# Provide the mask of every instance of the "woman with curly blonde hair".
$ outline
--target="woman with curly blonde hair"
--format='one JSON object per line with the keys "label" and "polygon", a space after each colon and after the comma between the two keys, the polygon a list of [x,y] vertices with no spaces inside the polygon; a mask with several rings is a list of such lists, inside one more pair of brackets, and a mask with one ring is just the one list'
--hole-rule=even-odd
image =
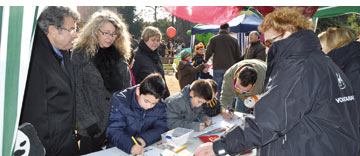
{"label": "woman with curly blonde hair", "polygon": [[75,40],[73,52],[72,61],[74,67],[76,99],[76,128],[81,137],[80,144],[80,150],[81,154],[85,154],[99,150],[104,142],[105,138],[105,129],[107,125],[111,101],[112,95],[115,91],[119,91],[127,88],[131,86],[131,79],[127,63],[127,59],[130,55],[131,47],[130,36],[127,27],[122,18],[113,12],[108,10],[94,13],[89,21],[79,33],[78,38]]}
{"label": "woman with curly blonde hair", "polygon": [[259,148],[257,155],[264,156],[296,156],[357,155],[359,144],[357,137],[359,132],[358,127],[357,104],[354,99],[354,95],[347,78],[334,62],[321,51],[319,41],[312,29],[313,27],[311,21],[293,8],[279,8],[265,17],[263,23],[259,26],[259,30],[264,34],[267,45],[268,56],[267,63],[267,68],[264,86],[264,93],[262,97],[256,104],[254,110],[256,119],[246,118],[246,126],[242,128],[238,126],[233,127],[220,138],[212,143],[208,143],[201,145],[195,153],[196,156],[233,155],[255,148]]}

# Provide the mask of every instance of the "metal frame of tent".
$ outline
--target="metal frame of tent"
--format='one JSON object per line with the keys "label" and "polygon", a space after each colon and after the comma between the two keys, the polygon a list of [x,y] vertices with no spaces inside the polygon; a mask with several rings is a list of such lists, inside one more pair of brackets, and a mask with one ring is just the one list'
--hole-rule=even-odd
{"label": "metal frame of tent", "polygon": [[[230,26],[230,32],[233,32],[232,36],[236,38],[237,39],[242,53],[247,44],[247,38],[246,33],[251,32],[249,31],[257,30],[257,26],[261,24],[263,20],[257,16],[244,14],[239,16],[238,16],[229,22],[228,23]],[[194,46],[195,40],[195,35],[197,34],[201,34],[212,33],[217,34],[219,31],[219,25],[201,25],[203,26],[193,27],[191,31],[191,46],[190,46],[193,50]]]}

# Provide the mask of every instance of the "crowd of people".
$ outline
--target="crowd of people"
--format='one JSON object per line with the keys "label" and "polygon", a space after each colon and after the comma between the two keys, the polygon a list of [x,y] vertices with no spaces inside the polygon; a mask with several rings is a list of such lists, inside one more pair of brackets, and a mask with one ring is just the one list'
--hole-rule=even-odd
{"label": "crowd of people", "polygon": [[[317,36],[313,31],[313,24],[297,10],[284,7],[268,14],[258,29],[249,33],[250,42],[242,56],[237,40],[230,36],[229,24],[221,24],[219,33],[211,38],[208,45],[200,43],[193,49],[185,48],[183,42],[175,47],[171,40],[166,44],[158,27],[148,26],[142,30],[141,40],[137,43],[128,31],[128,27],[122,17],[111,11],[105,10],[94,13],[84,27],[78,31],[76,25],[80,17],[77,12],[67,7],[49,6],[43,10],[37,22],[30,64],[20,120],[20,124],[31,123],[35,128],[48,156],[83,155],[107,148],[116,147],[127,153],[136,155],[143,153],[145,147],[153,144],[161,139],[161,134],[171,129],[181,127],[201,131],[212,123],[211,117],[221,114],[224,119],[231,119],[236,111],[254,114],[255,118],[246,118],[246,127],[233,126],[219,139],[199,146],[194,156],[233,155],[256,148],[259,155],[274,155],[356,155],[360,152],[359,117],[360,107],[358,103],[360,96],[360,39],[355,42],[355,36],[349,31],[343,28],[330,28]],[[166,82],[161,57],[167,55],[172,56],[179,52],[180,60],[176,74],[181,90],[171,96]],[[243,101],[252,96],[261,97],[253,107],[246,107]],[[265,36],[265,45],[260,40],[260,32]]]}

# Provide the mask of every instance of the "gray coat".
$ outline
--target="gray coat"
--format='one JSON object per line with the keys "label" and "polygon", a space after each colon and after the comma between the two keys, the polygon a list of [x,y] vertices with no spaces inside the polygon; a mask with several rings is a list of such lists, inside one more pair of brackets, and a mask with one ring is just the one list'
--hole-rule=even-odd
{"label": "gray coat", "polygon": [[197,119],[198,117],[201,121],[205,121],[208,117],[207,115],[203,113],[202,108],[203,107],[193,108],[190,101],[190,85],[187,85],[179,92],[173,95],[166,99],[167,106],[166,109],[168,117],[167,121],[169,129],[173,129],[179,127],[187,128],[190,129],[194,129],[195,131],[199,131],[200,125],[200,121],[199,123]]}
{"label": "gray coat", "polygon": [[[105,88],[103,79],[101,74],[89,56],[84,51],[80,50],[79,51],[75,51],[72,57],[72,61],[74,68],[75,77],[76,103],[76,123],[77,129],[79,134],[85,136],[90,136],[89,135],[86,129],[95,124],[100,128],[100,133],[98,133],[94,136],[96,137],[100,136],[105,130],[107,126],[112,94]],[[120,72],[123,76],[123,80],[121,80],[123,83],[124,89],[131,86],[131,79],[129,71],[128,66],[123,56],[117,64],[119,66]]]}

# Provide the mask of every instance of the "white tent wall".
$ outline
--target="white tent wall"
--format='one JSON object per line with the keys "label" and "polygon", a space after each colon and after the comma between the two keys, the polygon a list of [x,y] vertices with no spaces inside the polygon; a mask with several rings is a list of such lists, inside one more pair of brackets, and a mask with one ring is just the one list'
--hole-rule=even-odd
{"label": "white tent wall", "polygon": [[4,6],[3,8],[1,41],[0,62],[0,108],[0,118],[3,122],[0,125],[0,151],[3,156],[8,156],[13,154],[14,147],[17,131],[20,115],[26,81],[30,58],[32,43],[32,36],[37,13],[37,6]]}

